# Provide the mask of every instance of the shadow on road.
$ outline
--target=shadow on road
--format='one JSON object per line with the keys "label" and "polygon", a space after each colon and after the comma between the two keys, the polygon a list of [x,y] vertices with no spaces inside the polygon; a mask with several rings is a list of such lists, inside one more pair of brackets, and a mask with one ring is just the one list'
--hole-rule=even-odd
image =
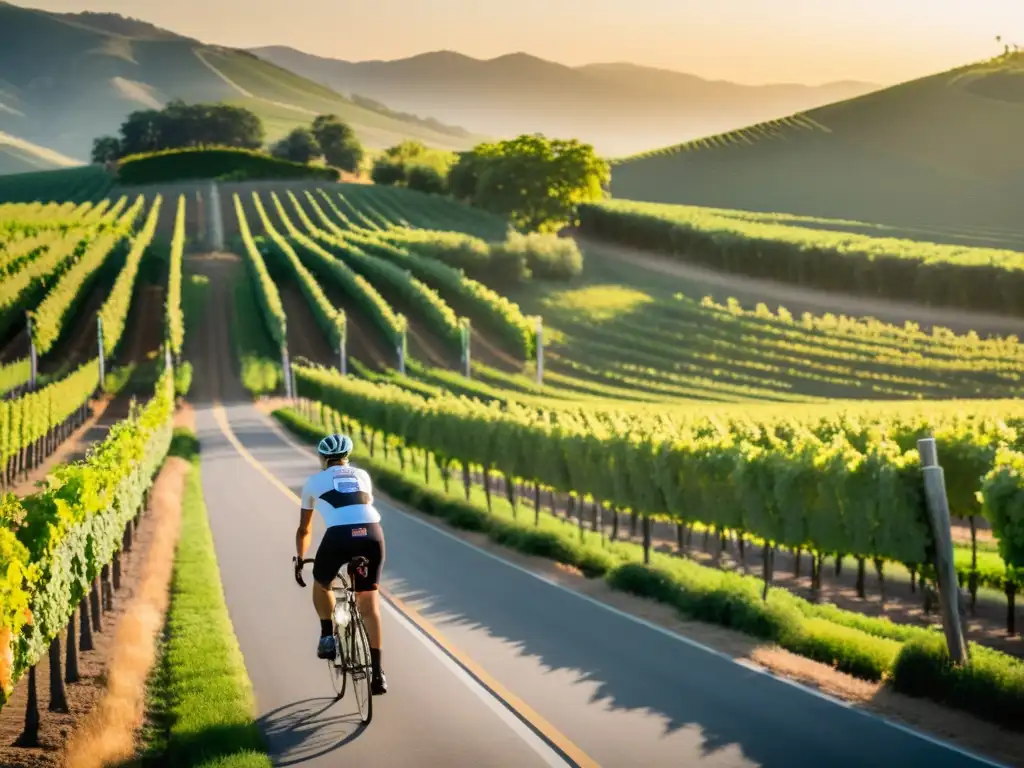
{"label": "shadow on road", "polygon": [[322,757],[357,739],[366,730],[360,720],[358,712],[349,711],[352,701],[350,696],[340,701],[330,698],[318,698],[299,701],[270,711],[256,722],[267,737],[276,766],[291,766]]}

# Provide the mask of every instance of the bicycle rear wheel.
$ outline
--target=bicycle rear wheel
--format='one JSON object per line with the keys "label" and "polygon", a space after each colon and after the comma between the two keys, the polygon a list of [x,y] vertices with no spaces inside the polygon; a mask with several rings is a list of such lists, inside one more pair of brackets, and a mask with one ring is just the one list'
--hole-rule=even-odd
{"label": "bicycle rear wheel", "polygon": [[350,651],[346,666],[353,681],[353,691],[362,723],[367,726],[372,718],[372,704],[373,698],[371,689],[372,673],[372,663],[370,654],[368,637],[361,617],[356,610],[355,615],[346,628],[350,645]]}

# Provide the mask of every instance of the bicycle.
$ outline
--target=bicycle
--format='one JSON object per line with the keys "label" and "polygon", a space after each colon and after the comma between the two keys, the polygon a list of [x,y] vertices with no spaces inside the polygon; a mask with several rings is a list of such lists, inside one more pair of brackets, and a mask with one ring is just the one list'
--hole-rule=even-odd
{"label": "bicycle", "polygon": [[[347,565],[348,579],[341,569],[336,578],[341,580],[340,586],[333,582],[331,587],[336,599],[332,619],[332,624],[336,647],[336,658],[328,660],[332,683],[336,694],[336,701],[342,699],[346,691],[348,678],[352,678],[354,694],[362,723],[367,726],[372,718],[372,666],[368,636],[356,603],[352,577],[353,572],[368,565],[368,558],[356,555]],[[313,559],[303,559],[302,565],[315,563]],[[304,588],[305,583],[301,578],[301,569],[298,576]],[[365,697],[360,697],[360,686]]]}

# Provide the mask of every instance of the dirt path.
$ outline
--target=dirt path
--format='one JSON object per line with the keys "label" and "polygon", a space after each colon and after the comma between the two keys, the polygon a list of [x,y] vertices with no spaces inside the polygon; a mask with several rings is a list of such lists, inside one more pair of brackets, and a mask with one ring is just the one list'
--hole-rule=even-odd
{"label": "dirt path", "polygon": [[729,273],[719,272],[685,263],[666,255],[611,243],[576,234],[574,238],[585,253],[594,253],[665,275],[679,278],[687,283],[682,289],[693,297],[699,289],[717,293],[720,297],[733,296],[745,304],[763,301],[768,305],[781,304],[795,314],[807,311],[819,314],[827,312],[859,316],[869,315],[886,322],[900,324],[910,320],[918,323],[926,330],[938,324],[961,334],[973,330],[980,334],[1024,336],[1024,318],[973,312],[951,308],[935,308],[914,304],[824,291]]}
{"label": "dirt path", "polygon": [[28,356],[30,352],[30,340],[27,328],[23,323],[20,328],[10,340],[0,348],[0,364],[9,363]]}

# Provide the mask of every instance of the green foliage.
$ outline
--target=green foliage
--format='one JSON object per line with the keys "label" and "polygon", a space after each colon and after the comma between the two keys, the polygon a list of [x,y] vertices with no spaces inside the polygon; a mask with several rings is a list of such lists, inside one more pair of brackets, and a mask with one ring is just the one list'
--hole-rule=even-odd
{"label": "green foliage", "polygon": [[945,245],[811,228],[743,212],[625,201],[611,201],[580,207],[580,227],[584,233],[637,247],[655,249],[709,268],[828,290],[919,302],[934,306],[960,307],[985,312],[1024,313],[1024,259],[1018,251]]}
{"label": "green foliage", "polygon": [[148,184],[190,179],[217,179],[231,175],[233,180],[258,179],[319,179],[327,181],[338,181],[338,171],[332,168],[311,166],[279,159],[257,151],[213,147],[207,148],[168,150],[126,157],[120,163],[118,173],[120,183],[128,185]]}
{"label": "green foliage", "polygon": [[267,269],[263,257],[256,245],[247,223],[243,206],[237,192],[233,196],[240,230],[242,255],[251,279],[252,289],[255,293],[267,331],[277,349],[283,349],[287,342],[286,317],[278,290]]}
{"label": "green foliage", "polygon": [[185,319],[182,303],[182,273],[186,231],[185,233],[186,199],[183,193],[179,197],[171,245],[166,307],[166,335],[173,355],[180,357],[184,343],[185,331]]}
{"label": "green foliage", "polygon": [[284,381],[280,349],[276,348],[266,329],[251,281],[247,273],[234,283],[233,310],[231,321],[231,335],[243,387],[255,398],[275,394],[282,388]]}
{"label": "green foliage", "polygon": [[[762,599],[763,581],[655,552],[650,565],[640,563],[641,547],[633,543],[605,542],[595,534],[577,530],[545,512],[536,513],[536,525],[520,521],[496,500],[491,512],[478,501],[455,499],[438,487],[438,480],[426,484],[408,468],[399,469],[394,461],[363,453],[355,460],[374,475],[375,484],[390,496],[461,529],[482,532],[499,544],[580,568],[587,576],[602,576],[613,588],[671,605],[688,618],[718,624],[771,642],[865,680],[891,682],[900,691],[934,699],[1017,729],[1021,728],[1021,704],[1024,699],[1024,664],[1004,654],[972,644],[970,665],[959,669],[949,666],[943,637],[937,630],[906,626],[810,602],[779,589]],[[285,427],[313,443],[327,429],[369,427],[363,413],[348,415],[315,402],[304,404],[302,414],[293,409],[278,410],[273,414]],[[435,455],[438,466],[446,466],[451,456]]]}
{"label": "green foliage", "polygon": [[186,398],[190,390],[193,379],[193,367],[191,362],[185,361],[175,369],[174,378],[174,388],[176,397]]}
{"label": "green foliage", "polygon": [[445,193],[447,189],[447,183],[446,178],[441,171],[433,167],[424,165],[414,165],[406,172],[406,182],[409,189],[428,194],[434,194],[439,195]]}
{"label": "green foliage", "polygon": [[99,311],[99,318],[102,322],[104,352],[109,359],[117,348],[122,336],[135,289],[135,285],[141,262],[154,237],[163,198],[158,194],[155,198],[145,224],[134,240],[130,251],[109,295]]}
{"label": "green foliage", "polygon": [[8,363],[0,364],[0,396],[28,382],[31,375],[31,361],[27,358],[22,358]]}
{"label": "green foliage", "polygon": [[506,241],[490,244],[491,258],[497,262],[522,259],[532,277],[548,280],[569,280],[583,273],[583,256],[574,240],[570,238],[560,238],[550,234],[510,232]]}
{"label": "green foliage", "polygon": [[991,470],[985,475],[980,495],[983,500],[985,517],[991,521],[993,532],[998,540],[1000,553],[1007,566],[1019,571],[1020,576],[1024,577],[1024,454],[1004,446],[997,454]]}
{"label": "green foliage", "polygon": [[307,165],[321,156],[320,148],[315,137],[309,129],[302,127],[296,127],[271,148],[271,153],[274,157],[303,165]]}
{"label": "green foliage", "polygon": [[375,159],[371,172],[371,178],[376,185],[405,186],[423,192],[441,194],[446,188],[446,176],[455,158],[453,153],[428,148],[420,141],[407,140],[388,148]]}
{"label": "green foliage", "polygon": [[98,165],[88,165],[79,167],[59,170],[32,172],[0,176],[0,203],[68,201],[80,202],[100,200],[109,193],[114,184],[114,176]]}
{"label": "green foliage", "polygon": [[[164,150],[218,146],[255,150],[262,146],[265,134],[262,123],[257,115],[243,107],[225,104],[187,104],[177,98],[159,110],[143,110],[132,112],[121,125],[117,146],[119,157],[160,152]],[[94,153],[100,148],[111,150],[114,146],[104,138],[94,143]]]}
{"label": "green foliage", "polygon": [[[359,248],[369,254],[380,257],[408,271],[419,280],[437,290],[443,299],[451,305],[461,304],[460,311],[479,319],[482,325],[491,329],[506,343],[512,352],[523,359],[528,359],[535,351],[535,336],[531,325],[518,306],[481,283],[471,279],[452,267],[385,242],[379,235],[365,231],[346,230],[327,217],[308,191],[306,196],[323,225],[346,246]],[[333,200],[319,189],[321,199],[337,216],[342,216]]]}
{"label": "green foliage", "polygon": [[608,164],[596,155],[592,146],[573,140],[551,140],[539,135],[524,135],[511,140],[479,145],[470,152],[463,153],[450,171],[449,186],[455,196],[487,210],[507,216],[518,228],[544,232],[553,231],[575,220],[577,205],[598,200],[604,196],[603,188],[611,178]]}
{"label": "green foliage", "polygon": [[311,131],[327,164],[350,173],[358,173],[363,160],[364,151],[353,130],[336,115],[321,115],[313,120]]}
{"label": "green foliage", "polygon": [[64,628],[90,584],[121,546],[125,525],[136,515],[171,443],[173,396],[171,375],[167,371],[158,382],[154,395],[142,409],[134,408],[127,418],[113,426],[104,440],[92,448],[83,461],[57,467],[48,478],[45,490],[18,500],[10,495],[3,503],[4,517],[9,526],[14,519],[15,532],[28,556],[20,570],[31,569],[30,598],[31,624],[25,626],[14,648],[14,680],[42,657],[51,642]]}
{"label": "green foliage", "polygon": [[[346,332],[346,317],[343,311],[333,306],[309,270],[303,265],[287,240],[278,233],[272,225],[264,209],[258,193],[253,192],[253,200],[263,229],[272,240],[293,278],[297,281],[303,294],[332,349],[339,349]],[[277,203],[276,194],[273,200]],[[285,217],[281,212],[281,216],[284,221]]]}
{"label": "green foliage", "polygon": [[901,649],[892,669],[892,685],[895,690],[913,696],[928,698],[953,707],[966,710],[982,718],[1019,730],[1024,722],[1024,663],[982,646],[970,644],[970,662],[962,667],[954,665],[949,656],[945,641],[938,635],[907,642]]}

